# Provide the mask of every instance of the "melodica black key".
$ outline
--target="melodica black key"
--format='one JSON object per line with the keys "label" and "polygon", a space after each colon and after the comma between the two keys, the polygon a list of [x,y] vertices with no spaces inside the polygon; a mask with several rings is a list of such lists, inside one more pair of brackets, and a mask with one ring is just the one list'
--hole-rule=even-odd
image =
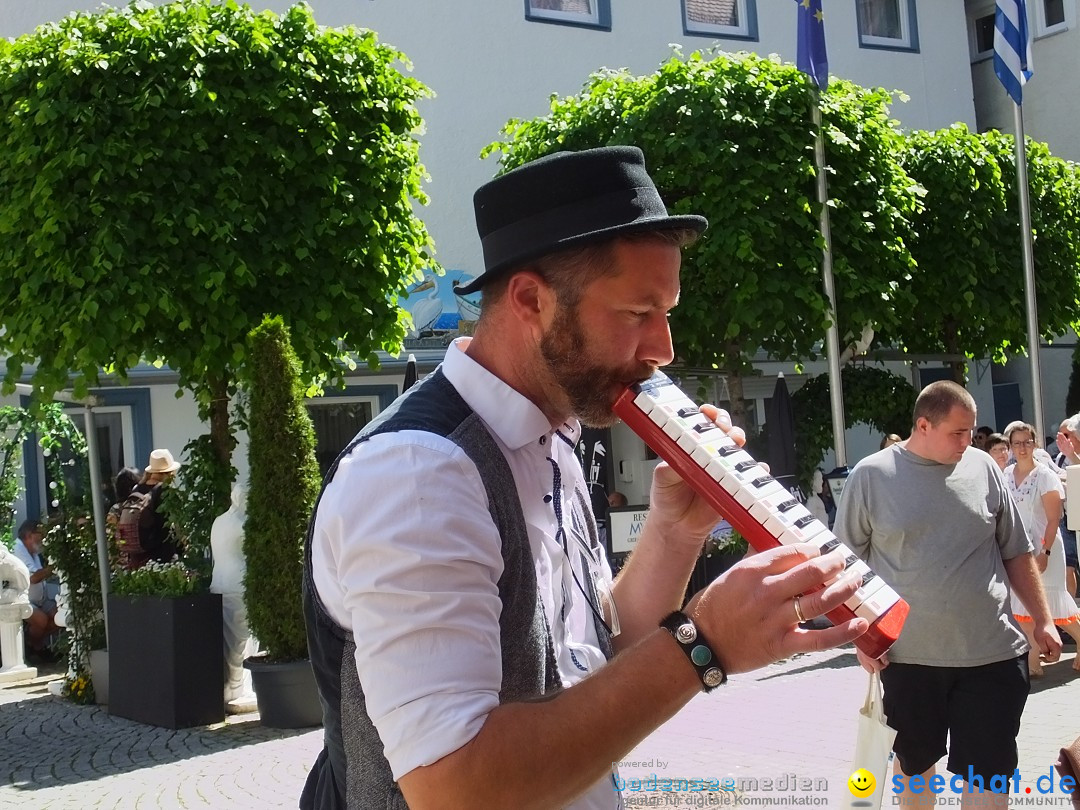
{"label": "melodica black key", "polygon": [[898,638],[909,610],[908,603],[837,539],[833,533],[800,504],[746,452],[702,414],[697,405],[662,372],[657,372],[648,380],[627,389],[616,402],[614,412],[759,551],[782,545],[810,542],[824,554],[839,546],[844,552],[846,568],[836,579],[851,578],[859,580],[860,588],[844,603],[826,614],[836,624],[858,616],[870,621],[869,630],[855,641],[856,646],[871,658],[881,657]]}

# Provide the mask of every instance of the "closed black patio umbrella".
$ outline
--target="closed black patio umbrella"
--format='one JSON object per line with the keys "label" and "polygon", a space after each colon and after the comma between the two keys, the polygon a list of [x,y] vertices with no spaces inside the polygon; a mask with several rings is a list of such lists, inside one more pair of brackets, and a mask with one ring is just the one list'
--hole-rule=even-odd
{"label": "closed black patio umbrella", "polygon": [[415,355],[409,354],[402,387],[402,394],[413,386],[418,380],[418,375]]}
{"label": "closed black patio umbrella", "polygon": [[779,373],[772,397],[766,412],[766,420],[768,439],[768,461],[773,476],[788,489],[797,492],[798,488],[796,479],[797,467],[797,458],[795,440],[794,416],[792,402],[783,373]]}

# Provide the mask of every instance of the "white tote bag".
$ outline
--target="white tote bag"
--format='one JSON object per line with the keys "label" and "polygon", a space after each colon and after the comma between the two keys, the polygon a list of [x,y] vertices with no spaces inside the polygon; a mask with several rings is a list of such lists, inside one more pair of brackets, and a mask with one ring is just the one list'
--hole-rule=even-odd
{"label": "white tote bag", "polygon": [[859,714],[857,742],[851,771],[853,775],[861,769],[867,771],[873,776],[874,784],[872,791],[868,790],[868,782],[864,780],[847,784],[848,803],[844,806],[849,810],[881,809],[884,794],[889,790],[886,781],[896,731],[887,725],[882,705],[882,688],[879,673],[871,673],[866,700]]}

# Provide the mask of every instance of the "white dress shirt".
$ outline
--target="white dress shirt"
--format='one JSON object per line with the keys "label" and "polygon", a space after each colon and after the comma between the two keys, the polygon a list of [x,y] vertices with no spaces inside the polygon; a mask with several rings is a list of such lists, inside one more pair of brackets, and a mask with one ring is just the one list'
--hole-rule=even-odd
{"label": "white dress shirt", "polygon": [[[485,489],[475,464],[450,440],[428,432],[409,430],[372,436],[342,460],[318,507],[312,545],[314,585],[332,618],[354,634],[357,667],[369,714],[380,735],[395,779],[422,765],[432,764],[471,741],[497,704],[502,677],[499,619],[501,608],[497,584],[503,570],[500,536],[490,515]],[[488,427],[510,466],[523,511],[543,604],[563,686],[575,684],[604,663],[586,590],[610,585],[611,573],[604,555],[591,555],[576,492],[588,493],[573,447],[580,431],[576,421],[553,430],[545,415],[531,402],[465,354],[469,338],[460,338],[448,350],[442,368],[445,377]],[[573,810],[610,810],[624,806],[610,778],[605,778],[569,807]],[[558,466],[563,535],[558,536],[552,460]]]}

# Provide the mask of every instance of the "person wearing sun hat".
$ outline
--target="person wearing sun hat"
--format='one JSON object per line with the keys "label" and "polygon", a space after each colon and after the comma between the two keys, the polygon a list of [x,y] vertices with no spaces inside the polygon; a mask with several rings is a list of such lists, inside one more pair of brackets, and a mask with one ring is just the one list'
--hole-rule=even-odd
{"label": "person wearing sun hat", "polygon": [[173,528],[160,509],[162,493],[181,465],[168,449],[156,449],[151,452],[141,480],[133,487],[125,499],[118,503],[116,526],[121,564],[125,569],[132,570],[140,567],[151,560],[168,563],[180,552],[180,544]]}
{"label": "person wearing sun hat", "polygon": [[[648,518],[634,554],[614,585],[574,446],[584,424],[610,426],[616,397],[674,359],[667,317],[678,300],[681,251],[707,228],[702,216],[669,214],[639,148],[620,146],[551,154],[507,172],[476,190],[473,202],[485,271],[457,292],[483,294],[474,337],[455,340],[437,371],[412,387],[361,432],[332,465],[315,508],[305,547],[304,599],[310,656],[324,707],[324,746],[305,785],[300,808],[384,807],[389,808],[559,807],[574,810],[623,808],[616,762],[696,694],[718,686],[726,672],[743,672],[796,652],[844,643],[866,629],[862,619],[825,630],[799,631],[792,599],[840,573],[844,562],[789,548],[757,555],[722,585],[712,585],[685,610],[716,658],[706,671],[667,627],[717,515],[663,464],[656,471]],[[807,615],[824,613],[855,592],[847,582],[801,599]],[[742,441],[723,413],[711,412],[720,426]]]}
{"label": "person wearing sun hat", "polygon": [[179,469],[181,465],[179,461],[175,460],[170,450],[166,449],[156,449],[151,452],[149,462],[144,471],[149,476],[160,476],[160,480],[164,480],[164,476],[175,472]]}

